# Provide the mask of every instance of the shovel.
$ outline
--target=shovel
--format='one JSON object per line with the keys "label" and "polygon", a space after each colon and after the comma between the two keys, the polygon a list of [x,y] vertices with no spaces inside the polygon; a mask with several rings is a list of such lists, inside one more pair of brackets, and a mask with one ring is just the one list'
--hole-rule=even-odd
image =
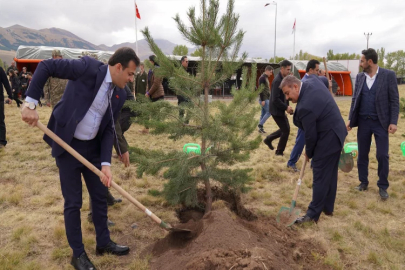
{"label": "shovel", "polygon": [[279,211],[277,217],[276,216],[277,223],[281,223],[288,227],[294,224],[296,220],[299,216],[302,210],[295,208],[298,194],[302,180],[307,161],[305,157],[300,174],[292,200],[291,205],[289,208],[283,206]]}
{"label": "shovel", "polygon": [[[172,227],[171,225],[163,221],[133,197],[112,180],[110,185],[116,190],[123,196],[136,206],[147,215],[155,222],[160,225],[160,227],[168,231],[173,232],[191,232],[191,230]],[[96,167],[88,161],[71,147],[45,126],[39,121],[37,123],[37,127],[43,131],[47,135],[73,156],[77,159],[84,165],[93,172],[100,177],[104,174]]]}

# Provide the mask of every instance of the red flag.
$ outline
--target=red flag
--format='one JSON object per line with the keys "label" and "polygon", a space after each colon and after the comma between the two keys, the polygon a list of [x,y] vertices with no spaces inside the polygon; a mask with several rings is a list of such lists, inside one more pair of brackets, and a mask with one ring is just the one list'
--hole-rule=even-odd
{"label": "red flag", "polygon": [[136,15],[136,16],[138,19],[142,19],[141,18],[137,5],[135,1]]}
{"label": "red flag", "polygon": [[296,18],[293,25],[293,29],[292,27],[293,30],[292,33],[294,33],[296,25]]}

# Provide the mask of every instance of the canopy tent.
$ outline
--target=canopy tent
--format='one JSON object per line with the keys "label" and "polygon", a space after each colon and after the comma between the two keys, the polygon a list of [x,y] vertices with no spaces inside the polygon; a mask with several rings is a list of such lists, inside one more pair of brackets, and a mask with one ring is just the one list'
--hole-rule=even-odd
{"label": "canopy tent", "polygon": [[[220,88],[213,89],[213,94],[217,95],[222,93],[222,96],[226,96],[230,95],[232,84],[239,88],[242,82],[241,78],[242,76],[242,67],[248,67],[249,71],[253,64],[256,64],[257,69],[256,82],[257,87],[259,77],[263,74],[267,65],[269,65],[273,67],[275,71],[275,75],[277,75],[280,65],[276,63],[270,63],[260,58],[246,58],[243,63],[241,68],[235,72],[235,74],[228,80],[224,82]],[[201,57],[187,56],[188,61],[188,71],[195,75],[197,71],[196,70],[198,64],[201,60]],[[182,56],[172,55],[165,55],[173,60],[181,61]],[[169,90],[164,94],[171,95],[175,94]],[[269,79],[270,85],[274,77],[274,73]],[[298,72],[296,76],[299,76]]]}
{"label": "canopy tent", "polygon": [[[351,73],[346,67],[341,64],[337,62],[326,62],[329,75],[334,79],[340,88],[337,92],[338,95],[348,96],[352,96],[353,89],[352,82],[350,74]],[[306,67],[309,60],[290,60],[293,64],[295,69],[297,69],[301,78],[305,75],[306,71]],[[320,63],[319,69],[325,69],[324,64]]]}
{"label": "canopy tent", "polygon": [[16,52],[16,56],[14,59],[17,65],[18,70],[22,70],[22,67],[27,67],[27,71],[34,72],[39,62],[43,61],[41,60],[52,58],[52,50],[56,49],[60,50],[64,59],[77,59],[83,55],[83,53],[93,54],[97,56],[100,61],[107,61],[111,57],[114,52],[109,51],[91,50],[71,48],[58,47],[38,46],[26,46],[20,45]]}

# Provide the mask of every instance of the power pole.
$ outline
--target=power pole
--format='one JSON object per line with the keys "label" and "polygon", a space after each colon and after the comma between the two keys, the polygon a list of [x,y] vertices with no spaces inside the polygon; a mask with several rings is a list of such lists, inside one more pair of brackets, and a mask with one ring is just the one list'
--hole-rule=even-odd
{"label": "power pole", "polygon": [[371,33],[366,33],[368,34],[364,33],[365,37],[366,35],[367,45],[367,50],[369,47],[369,36],[373,34]]}

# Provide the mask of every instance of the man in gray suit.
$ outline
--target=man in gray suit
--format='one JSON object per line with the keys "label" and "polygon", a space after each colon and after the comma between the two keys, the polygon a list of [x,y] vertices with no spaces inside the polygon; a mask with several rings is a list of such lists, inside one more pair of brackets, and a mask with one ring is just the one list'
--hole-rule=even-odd
{"label": "man in gray suit", "polygon": [[381,199],[386,200],[389,196],[386,190],[389,186],[388,178],[389,168],[389,157],[388,153],[389,147],[389,133],[394,134],[397,129],[397,125],[399,114],[399,96],[395,72],[381,68],[377,65],[378,59],[378,55],[374,49],[370,48],[362,51],[360,66],[362,67],[364,72],[358,74],[356,78],[354,94],[353,94],[347,129],[349,131],[354,127],[358,127],[357,135],[358,145],[358,169],[360,184],[356,189],[360,191],[367,190],[369,182],[368,175],[369,154],[372,135],[374,134],[377,149],[378,171],[378,178],[377,185]]}

